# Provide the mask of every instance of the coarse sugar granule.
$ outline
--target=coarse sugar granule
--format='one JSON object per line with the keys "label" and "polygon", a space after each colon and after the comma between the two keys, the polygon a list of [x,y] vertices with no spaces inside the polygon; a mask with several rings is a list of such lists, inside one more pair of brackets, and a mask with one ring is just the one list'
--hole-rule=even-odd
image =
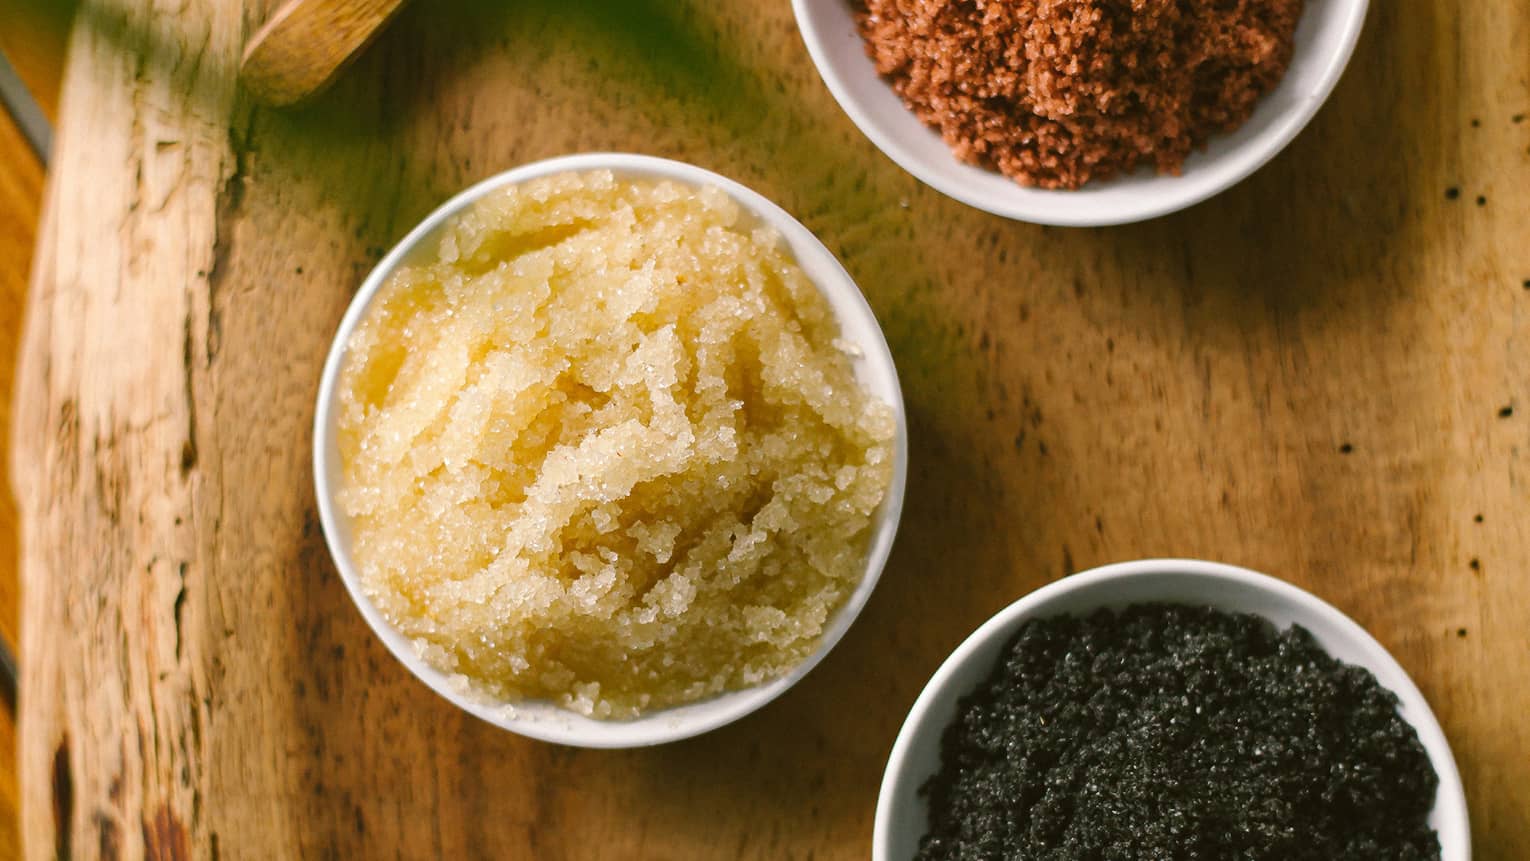
{"label": "coarse sugar granule", "polygon": [[598,719],[620,719],[776,679],[805,660],[864,575],[868,538],[891,479],[896,421],[892,408],[859,385],[833,309],[780,240],[721,190],[593,172],[547,176],[491,192],[445,225],[433,250],[392,275],[349,340],[339,393],[338,445],[345,476],[338,502],[352,523],[359,579],[369,598],[429,664],[474,692],[505,701],[544,699]]}
{"label": "coarse sugar granule", "polygon": [[989,678],[960,703],[957,718],[944,730],[941,771],[924,786],[932,824],[920,847],[919,859],[1438,859],[1438,838],[1427,822],[1439,781],[1415,732],[1397,713],[1396,698],[1366,670],[1331,658],[1299,625],[1281,632],[1263,618],[1186,605],[1146,604],[1080,618],[1064,616],[1028,621],[1006,648]]}
{"label": "coarse sugar granule", "polygon": [[994,167],[1023,185],[1069,190],[1150,164],[1163,173],[1177,174],[1187,156],[1215,133],[1234,130],[1250,116],[1258,99],[1278,83],[1290,62],[1302,0],[856,0],[858,21],[868,54],[914,114],[937,130],[961,160]]}

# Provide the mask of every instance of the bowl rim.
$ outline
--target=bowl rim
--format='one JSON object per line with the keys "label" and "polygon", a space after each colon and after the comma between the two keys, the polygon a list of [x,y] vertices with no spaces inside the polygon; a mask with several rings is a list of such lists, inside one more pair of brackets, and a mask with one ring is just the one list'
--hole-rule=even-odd
{"label": "bowl rim", "polygon": [[[1316,88],[1287,104],[1271,127],[1199,170],[1215,170],[1215,175],[1200,184],[1186,181],[1193,168],[1173,178],[1175,193],[1141,195],[1135,204],[1093,208],[1078,214],[1053,212],[1047,202],[1080,192],[1076,190],[1049,190],[1026,187],[1013,182],[1003,194],[992,198],[969,183],[943,175],[894,135],[884,132],[873,118],[874,111],[853,95],[847,80],[831,57],[827,34],[821,30],[813,7],[849,0],[791,0],[800,34],[814,65],[836,102],[857,128],[886,156],[922,183],[951,198],[994,215],[1035,224],[1064,227],[1104,227],[1147,221],[1194,206],[1236,185],[1273,159],[1306,127],[1331,94],[1351,59],[1367,15],[1369,0],[1331,0],[1344,5],[1340,11],[1341,36],[1328,55],[1313,61],[1321,66]],[[1106,189],[1121,178],[1098,181],[1096,190]],[[945,155],[955,161],[947,148]],[[869,68],[872,60],[863,58]]]}
{"label": "bowl rim", "polygon": [[[1441,844],[1441,858],[1447,861],[1468,861],[1471,857],[1470,823],[1463,786],[1452,749],[1434,713],[1411,677],[1383,645],[1348,615],[1316,595],[1286,581],[1239,566],[1202,560],[1179,558],[1152,558],[1108,564],[1073,574],[1032,591],[993,614],[955,648],[926,683],[905,718],[891,750],[879,788],[873,828],[873,858],[877,861],[903,861],[890,855],[894,819],[893,798],[909,791],[904,785],[917,777],[910,774],[909,761],[915,744],[925,732],[942,732],[945,726],[929,726],[926,719],[938,705],[968,693],[968,689],[947,691],[952,679],[994,641],[1011,635],[1015,626],[1027,619],[1047,617],[1049,607],[1064,597],[1142,575],[1169,575],[1232,583],[1282,599],[1341,631],[1347,640],[1366,656],[1366,668],[1375,674],[1375,667],[1385,668],[1399,683],[1383,685],[1397,697],[1400,709],[1408,709],[1404,717],[1415,730],[1439,779],[1434,810],[1446,821],[1459,821],[1459,840],[1452,845]],[[1098,605],[1109,606],[1112,602],[1106,597]]]}
{"label": "bowl rim", "polygon": [[[339,323],[322,369],[312,429],[314,487],[322,533],[329,553],[350,597],[372,631],[415,678],[460,709],[498,727],[531,738],[575,747],[634,748],[674,742],[717,729],[764,707],[807,675],[837,644],[868,602],[890,555],[901,516],[908,469],[908,436],[905,404],[890,348],[867,299],[840,262],[813,233],[777,204],[739,182],[686,162],[633,153],[592,152],[557,156],[526,163],[476,182],[438,206],[389,250],[363,280]],[[862,335],[856,343],[864,353],[855,363],[883,381],[876,395],[887,400],[894,413],[893,472],[887,493],[871,524],[865,570],[860,582],[827,624],[816,649],[787,674],[761,684],[674,707],[652,711],[630,720],[595,720],[542,700],[506,703],[468,692],[462,684],[424,661],[411,640],[389,623],[365,594],[349,550],[349,522],[335,503],[339,459],[334,447],[338,383],[349,340],[388,277],[429,241],[451,218],[499,188],[558,173],[596,170],[718,188],[735,201],[746,216],[768,224],[830,305],[842,327],[858,326]]]}

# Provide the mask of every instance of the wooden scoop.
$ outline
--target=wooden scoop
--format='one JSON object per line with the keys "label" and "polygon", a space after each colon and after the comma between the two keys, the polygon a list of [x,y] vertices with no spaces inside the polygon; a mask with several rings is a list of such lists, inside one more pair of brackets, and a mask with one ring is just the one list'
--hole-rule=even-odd
{"label": "wooden scoop", "polygon": [[326,86],[345,65],[367,45],[402,7],[406,0],[289,0],[276,11],[247,43],[241,65],[241,82],[256,99],[274,106],[290,105],[304,99]]}

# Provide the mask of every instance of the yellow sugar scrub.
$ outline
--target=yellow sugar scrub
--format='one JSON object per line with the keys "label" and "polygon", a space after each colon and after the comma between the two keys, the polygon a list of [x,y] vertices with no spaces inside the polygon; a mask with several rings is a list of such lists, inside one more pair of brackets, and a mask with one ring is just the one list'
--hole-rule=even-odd
{"label": "yellow sugar scrub", "polygon": [[431,665],[477,692],[500,700],[545,699],[594,718],[626,718],[772,680],[806,659],[863,574],[874,514],[889,490],[896,423],[892,409],[858,385],[832,309],[771,231],[756,227],[725,192],[664,181],[628,181],[600,171],[556,175],[497,190],[447,224],[433,260],[417,261],[393,273],[350,338],[339,387],[338,445],[344,474],[338,501],[352,522],[353,554],[366,595]]}

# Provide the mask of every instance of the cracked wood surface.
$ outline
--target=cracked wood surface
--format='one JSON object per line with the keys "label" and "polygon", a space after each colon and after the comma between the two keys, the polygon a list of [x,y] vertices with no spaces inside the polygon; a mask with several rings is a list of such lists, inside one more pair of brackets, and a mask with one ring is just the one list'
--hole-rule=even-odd
{"label": "cracked wood surface", "polygon": [[[23,833],[29,857],[866,857],[880,769],[905,711],[939,661],[982,619],[1025,592],[1074,570],[1117,560],[1173,553],[1246,564],[1312,589],[1358,619],[1402,661],[1437,711],[1463,768],[1479,859],[1510,858],[1530,842],[1530,543],[1527,476],[1530,175],[1530,10],[1511,4],[1375,4],[1356,56],[1328,107],[1285,154],[1238,188],[1188,212],[1126,229],[1058,230],[1004,222],[946,200],[903,175],[853,129],[816,78],[784,3],[618,0],[415,3],[329,93],[296,112],[252,109],[231,78],[243,39],[269,10],[230,3],[99,0],[78,15],[19,377],[13,473],[23,519]],[[324,550],[311,499],[309,427],[320,362],[350,294],[382,252],[432,207],[474,180],[538,157],[594,149],[636,150],[694,161],[752,185],[803,219],[847,263],[888,332],[909,402],[913,447],[907,516],[889,569],[858,624],[814,674],[766,710],[709,736],[648,751],[576,751],[523,740],[457,714],[392,661],[351,606]]]}

